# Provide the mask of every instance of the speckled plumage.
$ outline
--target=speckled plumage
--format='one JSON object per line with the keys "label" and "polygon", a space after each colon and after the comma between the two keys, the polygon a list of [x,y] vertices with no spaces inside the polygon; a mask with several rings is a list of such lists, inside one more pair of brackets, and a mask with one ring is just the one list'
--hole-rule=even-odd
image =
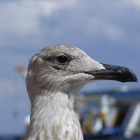
{"label": "speckled plumage", "polygon": [[[59,92],[52,95],[52,92],[48,97],[44,96],[41,96],[37,98],[32,108],[32,113],[31,122],[29,130],[30,130],[27,135],[28,139],[30,139],[37,140],[35,139],[44,140],[78,140],[83,140],[79,122],[77,116],[73,110],[73,99],[69,99],[67,95],[63,93],[59,93]],[[75,135],[72,134],[74,133]]]}

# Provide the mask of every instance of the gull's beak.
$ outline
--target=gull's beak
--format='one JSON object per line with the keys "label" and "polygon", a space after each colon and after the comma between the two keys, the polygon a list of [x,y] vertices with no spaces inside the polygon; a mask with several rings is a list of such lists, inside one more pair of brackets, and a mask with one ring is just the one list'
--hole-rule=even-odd
{"label": "gull's beak", "polygon": [[102,80],[114,80],[122,82],[137,82],[137,78],[133,71],[132,71],[128,68],[124,67],[116,66],[104,64],[102,64],[105,69],[97,70],[90,71],[84,72],[91,75],[93,75],[95,80],[101,79]]}

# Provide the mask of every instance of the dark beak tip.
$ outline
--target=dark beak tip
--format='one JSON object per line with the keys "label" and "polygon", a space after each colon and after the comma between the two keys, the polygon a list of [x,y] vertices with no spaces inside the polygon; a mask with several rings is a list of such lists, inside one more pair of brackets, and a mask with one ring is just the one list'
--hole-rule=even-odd
{"label": "dark beak tip", "polygon": [[130,77],[129,81],[132,82],[138,82],[137,76],[131,71],[130,72]]}
{"label": "dark beak tip", "polygon": [[132,76],[134,77],[131,77],[126,81],[123,82],[138,82],[138,80],[136,76]]}
{"label": "dark beak tip", "polygon": [[137,75],[133,75],[132,80],[132,82],[138,82],[138,80],[136,76]]}
{"label": "dark beak tip", "polygon": [[[127,68],[126,69],[126,75],[128,78],[129,79],[124,82],[138,82],[137,76],[136,75],[131,69]],[[126,79],[127,79],[127,78],[126,77]]]}

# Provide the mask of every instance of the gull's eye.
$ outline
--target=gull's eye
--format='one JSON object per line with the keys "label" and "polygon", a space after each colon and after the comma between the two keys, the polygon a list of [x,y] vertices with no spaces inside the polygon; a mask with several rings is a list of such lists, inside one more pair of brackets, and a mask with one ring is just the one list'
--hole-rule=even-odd
{"label": "gull's eye", "polygon": [[57,61],[60,63],[66,63],[68,61],[68,57],[64,55],[61,55],[57,57]]}

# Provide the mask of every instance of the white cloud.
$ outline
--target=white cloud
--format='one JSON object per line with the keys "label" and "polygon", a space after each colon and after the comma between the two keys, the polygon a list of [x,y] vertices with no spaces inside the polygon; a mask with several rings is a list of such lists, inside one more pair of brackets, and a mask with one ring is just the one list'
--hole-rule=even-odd
{"label": "white cloud", "polygon": [[90,19],[89,19],[87,27],[87,34],[89,34],[96,37],[100,37],[101,36],[105,38],[109,39],[113,41],[117,41],[122,38],[122,37],[124,34],[123,30],[121,28],[114,25],[110,23],[108,23],[97,18],[92,18]]}
{"label": "white cloud", "polygon": [[[92,37],[91,36],[100,38],[103,37],[112,41],[119,41],[122,37],[129,36],[129,33],[125,31],[130,29],[124,30],[124,26],[123,22],[128,21],[127,25],[129,24],[131,17],[129,17],[129,13],[126,14],[126,12],[130,12],[129,8],[131,7],[140,5],[139,0],[121,0],[115,1],[109,0],[108,2],[100,1],[102,2],[94,1],[89,1],[89,2],[77,0],[38,0],[40,1],[34,0],[22,0],[18,1],[10,2],[5,2],[0,4],[0,22],[1,20],[0,29],[0,47],[8,44],[12,46],[19,44],[21,45],[25,43],[29,46],[33,46],[39,42],[48,42],[48,40],[53,40],[54,37],[56,41],[59,37],[64,38],[71,38],[74,36],[80,36],[81,32],[86,33],[88,38]],[[116,19],[117,23],[114,22]],[[43,19],[45,19],[43,24]],[[40,43],[37,44],[41,46]],[[58,22],[58,24],[55,23]]]}
{"label": "white cloud", "polygon": [[12,38],[16,38],[16,36],[18,41],[18,37],[27,36],[34,35],[32,36],[39,35],[40,31],[40,17],[43,16],[47,17],[51,16],[57,11],[61,9],[70,8],[68,7],[74,6],[75,2],[74,0],[68,1],[70,0],[58,0],[60,1],[52,0],[42,0],[38,1],[34,0],[20,0],[22,1],[5,2],[0,4],[0,22],[1,20],[0,28],[0,32],[1,44],[8,43],[6,39]]}
{"label": "white cloud", "polygon": [[[138,8],[140,11],[140,0],[129,0],[130,5],[132,6],[132,5],[136,7],[134,8]],[[126,1],[127,1],[128,0],[126,0]]]}
{"label": "white cloud", "polygon": [[40,7],[40,11],[43,15],[44,14],[48,16],[49,16],[53,15],[51,14],[58,10],[73,7],[75,4],[76,6],[76,0],[69,0],[71,1],[67,0],[49,0],[47,1],[42,1],[35,3]]}

